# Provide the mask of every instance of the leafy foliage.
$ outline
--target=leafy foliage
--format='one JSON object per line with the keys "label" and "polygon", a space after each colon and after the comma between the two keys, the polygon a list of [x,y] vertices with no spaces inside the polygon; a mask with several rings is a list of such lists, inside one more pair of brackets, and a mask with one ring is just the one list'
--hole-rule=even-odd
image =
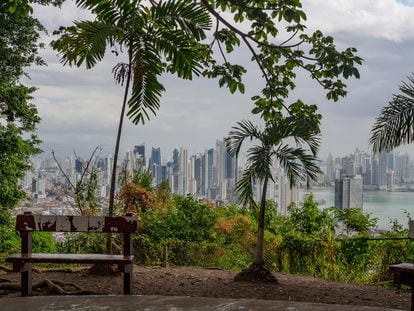
{"label": "leafy foliage", "polygon": [[20,239],[17,233],[14,229],[15,223],[8,210],[0,209],[0,253],[6,253],[16,251],[20,248]]}
{"label": "leafy foliage", "polygon": [[[224,62],[220,64],[216,58],[204,73],[207,77],[219,77],[219,86],[226,85],[232,94],[237,88],[244,93],[244,86],[242,82],[242,75],[246,70],[242,67],[231,64],[228,55],[240,48],[247,48],[252,55],[252,59],[261,70],[265,85],[260,95],[253,96],[255,107],[252,112],[260,115],[266,121],[270,120],[284,108],[289,111],[286,101],[289,95],[289,91],[294,89],[297,70],[304,70],[326,90],[328,99],[336,100],[346,95],[346,86],[340,78],[359,77],[359,72],[355,66],[362,63],[362,59],[355,55],[356,48],[348,48],[343,51],[337,50],[332,37],[323,35],[320,29],[311,34],[306,33],[305,23],[307,18],[300,1],[253,1],[199,0],[205,8],[216,20],[214,39],[211,46],[217,45]],[[249,25],[248,31],[239,25]],[[300,106],[307,107],[304,103],[300,102]]]}
{"label": "leafy foliage", "polygon": [[377,117],[371,131],[370,143],[375,152],[389,151],[405,144],[411,144],[414,140],[414,76],[407,77],[408,82],[403,82],[399,89],[402,94],[394,95],[388,105],[383,108],[379,117]]}
{"label": "leafy foliage", "polygon": [[119,63],[113,69],[115,80],[122,84],[132,78],[132,93],[128,103],[129,107],[127,114],[135,124],[143,123],[150,118],[150,113],[155,114],[159,107],[160,96],[165,87],[158,81],[162,73],[168,72],[176,74],[179,78],[190,79],[195,75],[199,75],[207,46],[198,42],[206,38],[205,31],[211,28],[210,18],[200,5],[190,1],[164,1],[155,6],[148,7],[136,0],[117,1],[77,0],[79,6],[92,10],[96,15],[96,19],[92,21],[75,21],[74,26],[66,27],[61,27],[57,34],[61,34],[60,38],[51,44],[58,51],[64,64],[79,66],[85,64],[86,68],[90,68],[103,59],[106,49],[110,49],[117,55],[124,50],[129,54],[129,64]]}
{"label": "leafy foliage", "polygon": [[293,204],[289,207],[289,213],[290,215],[289,220],[292,231],[298,232],[305,236],[317,237],[331,240],[335,233],[336,223],[334,218],[334,214],[332,209],[319,210],[317,203],[313,199],[313,195],[311,194],[306,197],[302,207],[299,208]]}
{"label": "leafy foliage", "polygon": [[347,234],[348,235],[354,232],[358,233],[363,234],[369,233],[371,229],[375,227],[377,223],[378,219],[376,218],[370,218],[370,214],[364,213],[361,209],[357,208],[348,208],[344,209],[338,209],[335,211],[336,219],[340,221],[344,224]]}
{"label": "leafy foliage", "polygon": [[[15,230],[15,219],[11,215],[9,210],[0,209],[0,253],[6,253],[19,252],[21,245],[21,240],[18,234]],[[48,232],[35,232],[32,237],[33,247],[33,252],[55,252],[57,246],[53,238],[52,233]]]}
{"label": "leafy foliage", "polygon": [[[205,31],[211,28],[210,17],[200,5],[190,0],[174,0],[162,1],[154,5],[145,5],[138,0],[125,0],[121,1],[105,0],[76,0],[78,6],[91,10],[97,17],[92,21],[75,21],[74,26],[62,27],[54,34],[61,34],[60,38],[52,43],[53,48],[58,51],[63,63],[79,67],[84,64],[90,69],[103,59],[106,50],[109,49],[117,56],[125,50],[128,56],[128,63],[120,62],[113,67],[114,79],[123,86],[125,82],[125,90],[115,147],[109,202],[109,216],[113,215],[117,162],[125,110],[128,104],[127,114],[134,124],[143,123],[150,119],[150,114],[155,115],[160,105],[160,97],[165,88],[159,81],[161,75],[165,73],[171,73],[183,79],[192,79],[193,75],[199,75],[203,64],[208,56],[207,45],[200,42],[206,38]],[[127,100],[130,89],[130,82],[132,91],[130,98]]]}
{"label": "leafy foliage", "polygon": [[76,159],[81,162],[81,171],[80,178],[76,182],[72,182],[71,178],[67,175],[65,171],[61,166],[55,155],[55,152],[52,150],[53,157],[61,173],[65,178],[69,188],[65,190],[74,200],[75,204],[71,204],[78,212],[80,215],[87,216],[92,216],[97,215],[99,207],[96,198],[96,193],[98,182],[96,163],[97,158],[96,153],[100,148],[96,147],[89,158],[85,163],[82,163],[75,152],[74,153]]}
{"label": "leafy foliage", "polygon": [[17,204],[18,200],[24,197],[24,193],[19,186],[19,180],[23,178],[26,171],[30,169],[31,165],[29,160],[31,156],[40,152],[38,148],[39,139],[35,134],[36,127],[40,120],[35,106],[30,102],[35,89],[24,85],[20,82],[20,78],[25,75],[24,68],[33,65],[43,65],[44,63],[41,58],[37,56],[39,48],[43,46],[37,43],[40,33],[45,30],[38,21],[20,10],[9,10],[8,2],[1,2],[0,8],[0,121],[0,208],[12,208]]}
{"label": "leafy foliage", "polygon": [[[247,150],[247,161],[248,165],[241,178],[235,186],[241,203],[255,208],[254,193],[253,189],[256,184],[260,185],[262,190],[260,206],[258,217],[258,228],[255,264],[263,264],[263,249],[266,207],[267,184],[269,180],[274,180],[273,173],[275,162],[280,164],[287,176],[291,186],[309,178],[315,179],[320,172],[320,168],[316,164],[316,156],[319,146],[319,131],[320,115],[313,115],[314,107],[307,111],[297,105],[293,105],[294,114],[284,117],[280,114],[265,123],[265,128],[262,130],[248,121],[241,121],[234,127],[226,141],[228,150],[231,155],[238,155],[244,141],[248,140],[258,142]],[[292,147],[284,141],[291,139],[297,146]],[[302,147],[309,147],[310,153]]]}
{"label": "leafy foliage", "polygon": [[[285,216],[276,215],[269,204],[264,237],[265,254],[264,258],[266,266],[273,270],[288,273],[300,273],[335,280],[364,283],[380,282],[391,279],[388,269],[389,265],[400,262],[411,262],[414,258],[414,245],[408,240],[369,240],[370,235],[347,237],[337,240],[334,234],[336,223],[334,209],[319,210],[312,196],[308,196],[302,206],[290,206],[290,214]],[[147,209],[139,214],[139,233],[134,236],[134,253],[138,264],[151,265],[171,265],[213,267],[236,270],[245,269],[254,258],[255,234],[258,225],[256,215],[251,211],[235,206],[227,206],[215,208],[189,197],[175,196],[167,209]],[[103,252],[105,249],[104,236],[99,234],[95,235],[68,235],[66,241],[58,247],[60,252]],[[407,237],[408,232],[396,223],[390,231],[382,233],[378,238],[399,237]]]}
{"label": "leafy foliage", "polygon": [[[232,64],[228,59],[229,55],[243,44],[251,53],[252,59],[261,70],[265,85],[260,94],[253,97],[255,107],[251,112],[261,115],[264,121],[280,120],[282,108],[292,116],[303,120],[305,113],[311,121],[319,118],[315,106],[307,105],[299,100],[289,105],[286,101],[290,91],[295,88],[296,70],[303,69],[326,90],[328,99],[337,100],[346,94],[346,86],[340,78],[359,77],[357,66],[363,62],[357,55],[354,47],[338,52],[332,37],[323,35],[319,30],[310,35],[305,32],[306,15],[301,9],[301,1],[263,1],[193,0],[142,1],[138,0],[76,0],[78,6],[91,10],[97,17],[92,21],[75,21],[73,26],[63,27],[57,32],[61,37],[52,43],[65,64],[90,68],[103,59],[108,47],[116,56],[124,50],[128,56],[128,63],[118,63],[113,69],[114,79],[125,86],[125,92],[114,155],[114,166],[112,175],[109,209],[110,216],[113,209],[116,168],[123,119],[130,83],[132,81],[132,93],[128,101],[128,117],[136,124],[149,120],[151,115],[155,115],[160,106],[160,97],[165,88],[158,80],[163,73],[171,73],[183,79],[190,79],[197,74],[218,79],[220,87],[225,85],[232,94],[238,90],[244,94],[245,88],[241,78],[247,70],[238,64]],[[301,158],[305,161],[312,160],[300,149],[293,150],[286,147],[284,151],[286,159]],[[209,45],[205,42],[208,32],[213,32],[213,40]],[[298,168],[289,159],[285,165],[291,164],[291,172]],[[281,39],[283,33],[289,35],[287,40]],[[244,31],[244,25],[248,25],[250,31]],[[292,181],[295,176],[288,176]]]}

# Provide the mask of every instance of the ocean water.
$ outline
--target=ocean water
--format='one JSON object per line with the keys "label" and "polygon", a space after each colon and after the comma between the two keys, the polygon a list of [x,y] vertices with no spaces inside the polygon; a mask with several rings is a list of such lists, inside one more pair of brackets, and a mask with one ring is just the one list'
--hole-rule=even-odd
{"label": "ocean water", "polygon": [[[363,193],[363,211],[371,214],[372,217],[378,218],[378,229],[390,229],[390,219],[397,219],[404,227],[408,227],[408,214],[414,219],[414,192],[398,192],[376,191],[368,191]],[[312,192],[316,201],[322,201],[319,205],[320,208],[326,208],[334,206],[334,188],[315,188],[308,191],[300,191],[300,197],[302,201],[305,195]]]}

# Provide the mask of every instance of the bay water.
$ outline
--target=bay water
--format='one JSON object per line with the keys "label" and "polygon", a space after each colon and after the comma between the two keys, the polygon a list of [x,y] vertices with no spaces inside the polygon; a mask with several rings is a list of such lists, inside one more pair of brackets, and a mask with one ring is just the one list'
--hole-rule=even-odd
{"label": "bay water", "polygon": [[[406,228],[408,225],[408,216],[411,216],[414,220],[414,192],[399,192],[377,191],[363,191],[363,211],[370,214],[374,217],[378,218],[378,223],[377,228],[381,230],[386,230],[390,229],[390,220],[395,219]],[[300,200],[303,201],[304,196],[312,192],[314,196],[315,201],[317,201],[320,209],[322,209],[334,206],[334,188],[313,188],[308,191],[300,190]]]}

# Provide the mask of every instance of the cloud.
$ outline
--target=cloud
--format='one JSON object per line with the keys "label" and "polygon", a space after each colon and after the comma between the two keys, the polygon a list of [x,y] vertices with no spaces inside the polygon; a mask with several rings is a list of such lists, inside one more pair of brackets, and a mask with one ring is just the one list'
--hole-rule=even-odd
{"label": "cloud", "polygon": [[322,29],[324,33],[337,33],[341,32],[366,37],[384,38],[388,40],[398,42],[414,39],[414,7],[407,6],[408,3],[412,4],[414,1],[405,1],[405,4],[399,1],[393,0],[333,0],[329,1],[323,0],[304,0],[304,8],[308,14],[308,20],[311,24],[311,29]]}
{"label": "cloud", "polygon": [[[326,34],[334,36],[338,47],[356,46],[365,63],[361,68],[361,79],[346,81],[349,96],[337,103],[327,102],[325,93],[315,81],[310,80],[307,73],[298,73],[297,89],[292,95],[292,100],[300,98],[306,102],[317,104],[323,116],[323,141],[321,154],[324,158],[329,152],[340,155],[352,152],[354,148],[367,149],[370,128],[376,116],[398,90],[398,86],[414,69],[412,57],[414,53],[414,12],[413,1],[377,0],[304,0],[303,5],[308,17],[309,30],[320,29]],[[111,72],[112,68],[120,59],[109,53],[94,69],[63,67],[54,51],[49,47],[41,53],[48,63],[47,67],[30,68],[31,79],[30,83],[38,87],[34,101],[38,107],[42,122],[39,128],[39,134],[44,140],[43,146],[46,151],[53,149],[66,150],[69,154],[73,148],[88,155],[95,145],[104,146],[104,153],[113,153],[113,149],[122,99],[122,87],[114,83]],[[174,146],[185,146],[192,152],[200,152],[213,146],[217,138],[222,139],[239,119],[251,119],[259,123],[257,116],[252,116],[250,112],[253,106],[250,97],[258,92],[263,85],[259,69],[251,65],[248,49],[243,49],[232,58],[246,65],[250,71],[245,77],[246,95],[231,95],[227,90],[218,88],[216,81],[199,78],[192,81],[185,81],[165,75],[162,80],[167,90],[162,96],[160,112],[143,126],[136,126],[127,120],[123,131],[121,150],[132,149],[135,144],[146,142],[147,146],[161,146],[164,158],[169,158]],[[50,32],[61,25],[69,25],[73,19],[91,18],[88,12],[77,9],[72,1],[65,1],[62,10],[50,7],[38,7],[35,12]],[[50,37],[44,37],[44,41],[49,42]]]}

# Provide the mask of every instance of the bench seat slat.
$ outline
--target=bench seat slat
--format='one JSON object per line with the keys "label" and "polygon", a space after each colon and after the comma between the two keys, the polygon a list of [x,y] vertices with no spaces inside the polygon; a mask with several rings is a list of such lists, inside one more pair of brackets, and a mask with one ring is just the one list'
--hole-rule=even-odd
{"label": "bench seat slat", "polygon": [[414,274],[414,264],[412,263],[399,263],[401,264],[396,264],[392,265],[389,267],[391,271],[406,272]]}
{"label": "bench seat slat", "polygon": [[131,264],[133,260],[134,256],[115,255],[101,254],[53,254],[37,253],[27,254],[15,253],[6,258],[6,262],[12,263],[15,262],[45,263],[84,263],[97,264],[101,263],[116,264]]}

